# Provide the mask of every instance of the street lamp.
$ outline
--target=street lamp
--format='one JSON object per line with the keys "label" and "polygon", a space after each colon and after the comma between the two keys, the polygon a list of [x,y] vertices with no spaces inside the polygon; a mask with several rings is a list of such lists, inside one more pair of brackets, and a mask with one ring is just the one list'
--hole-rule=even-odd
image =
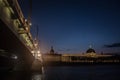
{"label": "street lamp", "polygon": [[37,53],[39,54],[40,52],[38,49]]}
{"label": "street lamp", "polygon": [[31,51],[31,52],[36,59],[39,59],[41,56],[40,50],[35,50]]}
{"label": "street lamp", "polygon": [[38,54],[38,57],[41,57],[41,54]]}
{"label": "street lamp", "polygon": [[31,51],[31,53],[34,53],[34,51]]}

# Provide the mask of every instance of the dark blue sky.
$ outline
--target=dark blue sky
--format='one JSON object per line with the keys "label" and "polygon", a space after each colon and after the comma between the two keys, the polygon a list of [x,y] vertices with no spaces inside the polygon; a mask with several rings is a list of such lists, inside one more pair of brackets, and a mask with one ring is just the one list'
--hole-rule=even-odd
{"label": "dark blue sky", "polygon": [[[56,52],[61,53],[81,53],[86,51],[87,48],[88,50],[89,45],[92,45],[95,50],[100,53],[101,51],[106,52],[120,52],[120,46],[117,46],[109,47],[109,45],[113,45],[115,43],[120,43],[120,9],[119,0],[33,0],[32,17],[32,23],[33,25],[31,29],[32,29],[33,36],[35,36],[35,26],[38,25],[39,27],[39,35],[41,51],[44,53],[45,52],[49,52],[51,46],[53,46],[54,47]],[[23,10],[23,12],[27,17],[28,4],[27,0],[24,3],[24,0],[21,6]]]}

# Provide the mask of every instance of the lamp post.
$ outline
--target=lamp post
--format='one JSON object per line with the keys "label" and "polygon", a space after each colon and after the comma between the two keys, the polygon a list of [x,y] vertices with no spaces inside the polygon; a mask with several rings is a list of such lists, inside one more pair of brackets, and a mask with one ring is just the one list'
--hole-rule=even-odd
{"label": "lamp post", "polygon": [[39,49],[35,49],[32,51],[31,52],[35,58],[36,59],[41,60],[41,54]]}

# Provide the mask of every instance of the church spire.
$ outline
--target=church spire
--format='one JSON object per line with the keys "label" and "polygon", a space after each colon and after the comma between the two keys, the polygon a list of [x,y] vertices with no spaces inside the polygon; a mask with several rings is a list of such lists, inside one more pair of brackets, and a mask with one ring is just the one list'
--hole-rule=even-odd
{"label": "church spire", "polygon": [[52,45],[51,47],[50,54],[54,54],[54,50]]}

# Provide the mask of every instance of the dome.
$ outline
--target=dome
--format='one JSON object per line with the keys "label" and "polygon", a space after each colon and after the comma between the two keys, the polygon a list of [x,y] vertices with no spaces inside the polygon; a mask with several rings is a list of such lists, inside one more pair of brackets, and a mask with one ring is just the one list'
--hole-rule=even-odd
{"label": "dome", "polygon": [[94,49],[90,48],[85,52],[88,53],[96,53]]}

